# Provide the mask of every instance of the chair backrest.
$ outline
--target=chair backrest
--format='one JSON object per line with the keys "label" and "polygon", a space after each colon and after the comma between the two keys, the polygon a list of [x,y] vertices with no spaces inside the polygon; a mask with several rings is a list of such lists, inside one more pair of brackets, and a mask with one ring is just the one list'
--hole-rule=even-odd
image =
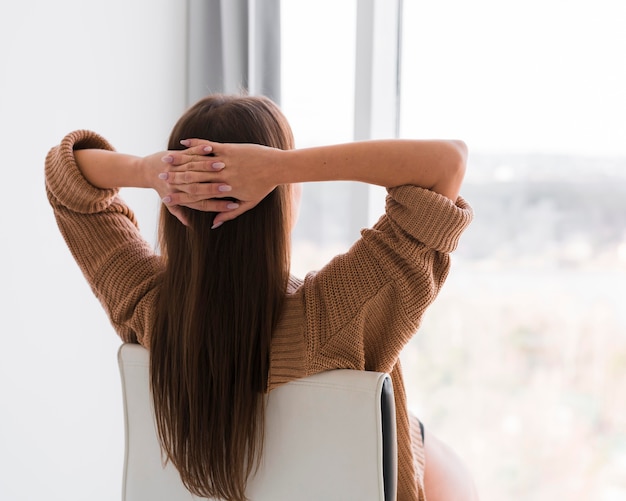
{"label": "chair backrest", "polygon": [[[348,370],[334,370],[291,382],[272,391],[267,398],[265,440],[261,466],[254,476],[249,479],[246,494],[251,501],[309,500],[324,501],[353,499],[363,501],[396,500],[397,466],[395,411],[391,381],[388,374]],[[154,416],[149,387],[149,352],[139,345],[125,344],[119,349],[118,357],[123,389],[126,443],[122,501],[178,501],[199,499],[186,490],[175,468],[169,463],[164,467],[154,423]]]}

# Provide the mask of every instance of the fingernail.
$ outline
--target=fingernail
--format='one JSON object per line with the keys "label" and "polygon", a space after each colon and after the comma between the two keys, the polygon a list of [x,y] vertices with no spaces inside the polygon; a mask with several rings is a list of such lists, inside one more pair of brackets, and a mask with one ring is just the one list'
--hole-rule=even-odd
{"label": "fingernail", "polygon": [[223,224],[223,222],[219,222],[212,225],[211,229],[215,229],[219,227]]}
{"label": "fingernail", "polygon": [[162,202],[166,204],[170,203],[171,202],[171,198],[170,196],[166,196],[162,198]]}
{"label": "fingernail", "polygon": [[230,203],[225,206],[229,209],[235,209],[239,207],[239,204],[237,203]]}
{"label": "fingernail", "polygon": [[226,165],[222,162],[216,162],[212,164],[212,168],[216,170],[219,170],[224,168],[225,166]]}
{"label": "fingernail", "polygon": [[168,179],[168,173],[160,173],[158,176],[159,179],[164,180]]}
{"label": "fingernail", "polygon": [[173,158],[171,155],[167,155],[161,158],[162,162],[167,163],[172,163],[174,159]]}
{"label": "fingernail", "polygon": [[228,192],[232,190],[232,187],[228,185],[221,185],[218,187],[218,191],[223,192]]}
{"label": "fingernail", "polygon": [[203,151],[208,153],[212,151],[212,147],[210,146],[205,146],[203,149]]}
{"label": "fingernail", "polygon": [[188,139],[184,139],[180,141],[180,145],[181,144],[185,146],[189,146],[191,143],[192,142]]}

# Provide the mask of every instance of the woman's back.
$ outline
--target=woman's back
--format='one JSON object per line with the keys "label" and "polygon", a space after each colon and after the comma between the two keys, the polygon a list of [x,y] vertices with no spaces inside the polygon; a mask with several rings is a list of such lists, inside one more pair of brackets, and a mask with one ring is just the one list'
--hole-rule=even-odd
{"label": "woman's back", "polygon": [[[128,176],[124,158],[101,151],[111,147],[97,135],[83,131],[71,134],[49,154],[46,165],[48,194],[61,229],[81,268],[123,339],[138,341],[151,349],[153,391],[160,432],[167,453],[191,488],[201,495],[215,492],[231,499],[241,498],[247,473],[260,449],[262,413],[260,393],[296,378],[333,368],[369,369],[391,373],[396,397],[399,460],[399,499],[417,499],[422,486],[423,446],[408,417],[398,355],[419,325],[423,313],[436,296],[449,270],[449,255],[471,218],[471,210],[458,194],[459,145],[447,142],[375,142],[287,152],[253,146],[197,141],[180,153],[174,151],[180,136],[205,134],[184,130],[173,134],[165,165],[148,156],[138,163],[154,175],[149,181],[164,199],[161,257],[154,254],[140,236],[129,208],[117,196],[114,187],[127,185],[125,179],[103,179],[103,165],[116,173],[116,162],[125,165],[118,176]],[[352,248],[318,272],[300,280],[288,277],[288,247],[289,209],[277,218],[273,207],[265,217],[262,204],[273,199],[256,193],[280,193],[281,206],[289,205],[289,183],[324,179],[350,179],[386,185],[389,189],[386,212],[372,229],[365,230]],[[204,193],[226,185],[231,188],[226,201]],[[212,230],[218,217],[225,224]],[[254,111],[254,127],[261,127]],[[242,209],[225,208],[232,202]],[[214,213],[202,213],[209,206]]]}

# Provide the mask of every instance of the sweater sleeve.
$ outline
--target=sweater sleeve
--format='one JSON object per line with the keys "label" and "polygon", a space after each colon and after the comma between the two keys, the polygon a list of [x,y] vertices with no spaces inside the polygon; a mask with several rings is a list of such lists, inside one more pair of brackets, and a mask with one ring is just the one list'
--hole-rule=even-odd
{"label": "sweater sleeve", "polygon": [[113,150],[110,144],[99,135],[88,131],[77,131],[67,135],[58,146],[51,149],[46,158],[45,167],[46,192],[60,230],[71,252],[96,296],[100,301],[109,317],[114,328],[125,342],[138,342],[148,347],[153,308],[163,268],[162,259],[156,255],[140,234],[134,214],[119,196],[117,189],[101,189],[89,184],[80,171],[74,157],[74,150],[91,148]]}
{"label": "sweater sleeve", "polygon": [[433,302],[446,278],[450,265],[449,253],[456,248],[460,236],[472,219],[472,209],[460,196],[456,203],[431,191],[413,186],[401,186],[388,190],[385,215],[370,229],[363,230],[360,238],[347,253],[338,256],[319,272],[306,276],[304,288],[307,316],[307,337],[310,373],[341,367],[391,372],[403,348],[418,328],[425,310]]}

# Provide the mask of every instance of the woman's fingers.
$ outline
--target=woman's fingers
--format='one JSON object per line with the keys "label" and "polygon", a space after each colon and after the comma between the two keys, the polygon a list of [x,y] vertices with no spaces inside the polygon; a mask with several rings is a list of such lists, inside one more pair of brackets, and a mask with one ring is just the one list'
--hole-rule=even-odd
{"label": "woman's fingers", "polygon": [[233,201],[224,201],[217,199],[204,199],[194,202],[189,202],[181,205],[191,209],[207,212],[229,213],[239,209],[241,203]]}
{"label": "woman's fingers", "polygon": [[169,150],[161,159],[161,161],[174,167],[180,167],[192,164],[205,164],[210,167],[206,170],[211,170],[211,164],[216,162],[214,158],[216,153],[215,148],[221,143],[216,143],[209,141],[197,139],[181,140],[182,145],[190,145],[186,150]]}
{"label": "woman's fingers", "polygon": [[189,171],[174,172],[174,171],[160,173],[158,177],[171,185],[175,185],[178,190],[180,185],[186,185],[200,183],[220,183],[220,176],[217,176],[218,172],[193,171],[189,170]]}
{"label": "woman's fingers", "polygon": [[195,150],[199,151],[207,147],[213,147],[222,144],[216,142],[203,139],[193,138],[187,138],[189,139],[184,139],[179,142],[189,150]]}
{"label": "woman's fingers", "polygon": [[246,202],[240,202],[238,207],[234,209],[226,211],[223,211],[216,215],[214,219],[213,226],[214,229],[220,226],[224,223],[232,220],[249,210],[257,205],[252,203]]}
{"label": "woman's fingers", "polygon": [[172,192],[167,195],[170,199],[172,203],[178,204],[182,202],[184,203],[188,201],[185,197],[186,194],[196,199],[223,198],[231,195],[232,187],[224,183],[191,183],[189,184],[179,184],[174,187],[172,185]]}
{"label": "woman's fingers", "polygon": [[215,148],[219,143],[212,142],[207,140],[199,139],[191,138],[193,139],[187,139],[181,140],[181,144],[188,148],[184,150],[176,150],[188,156],[198,156],[215,155]]}
{"label": "woman's fingers", "polygon": [[184,206],[192,208],[202,207],[200,210],[217,212],[228,211],[236,209],[240,206],[240,203],[232,200],[224,200],[218,197],[210,198],[205,195],[190,194],[182,192],[177,192],[166,195],[162,200],[162,202],[169,207],[172,206]]}
{"label": "woman's fingers", "polygon": [[216,198],[204,198],[184,193],[174,193],[163,198],[163,202],[174,215],[180,219],[186,226],[187,224],[184,212],[180,211],[180,207],[185,207],[196,210],[207,212],[218,212],[214,220],[213,228],[217,228],[223,223],[234,219],[240,215],[254,207],[256,203],[227,200]]}
{"label": "woman's fingers", "polygon": [[190,170],[197,171],[214,172],[222,170],[225,166],[225,163],[220,159],[216,157],[191,155],[183,152],[169,152],[161,158],[162,162],[169,165],[172,171],[185,171]]}

